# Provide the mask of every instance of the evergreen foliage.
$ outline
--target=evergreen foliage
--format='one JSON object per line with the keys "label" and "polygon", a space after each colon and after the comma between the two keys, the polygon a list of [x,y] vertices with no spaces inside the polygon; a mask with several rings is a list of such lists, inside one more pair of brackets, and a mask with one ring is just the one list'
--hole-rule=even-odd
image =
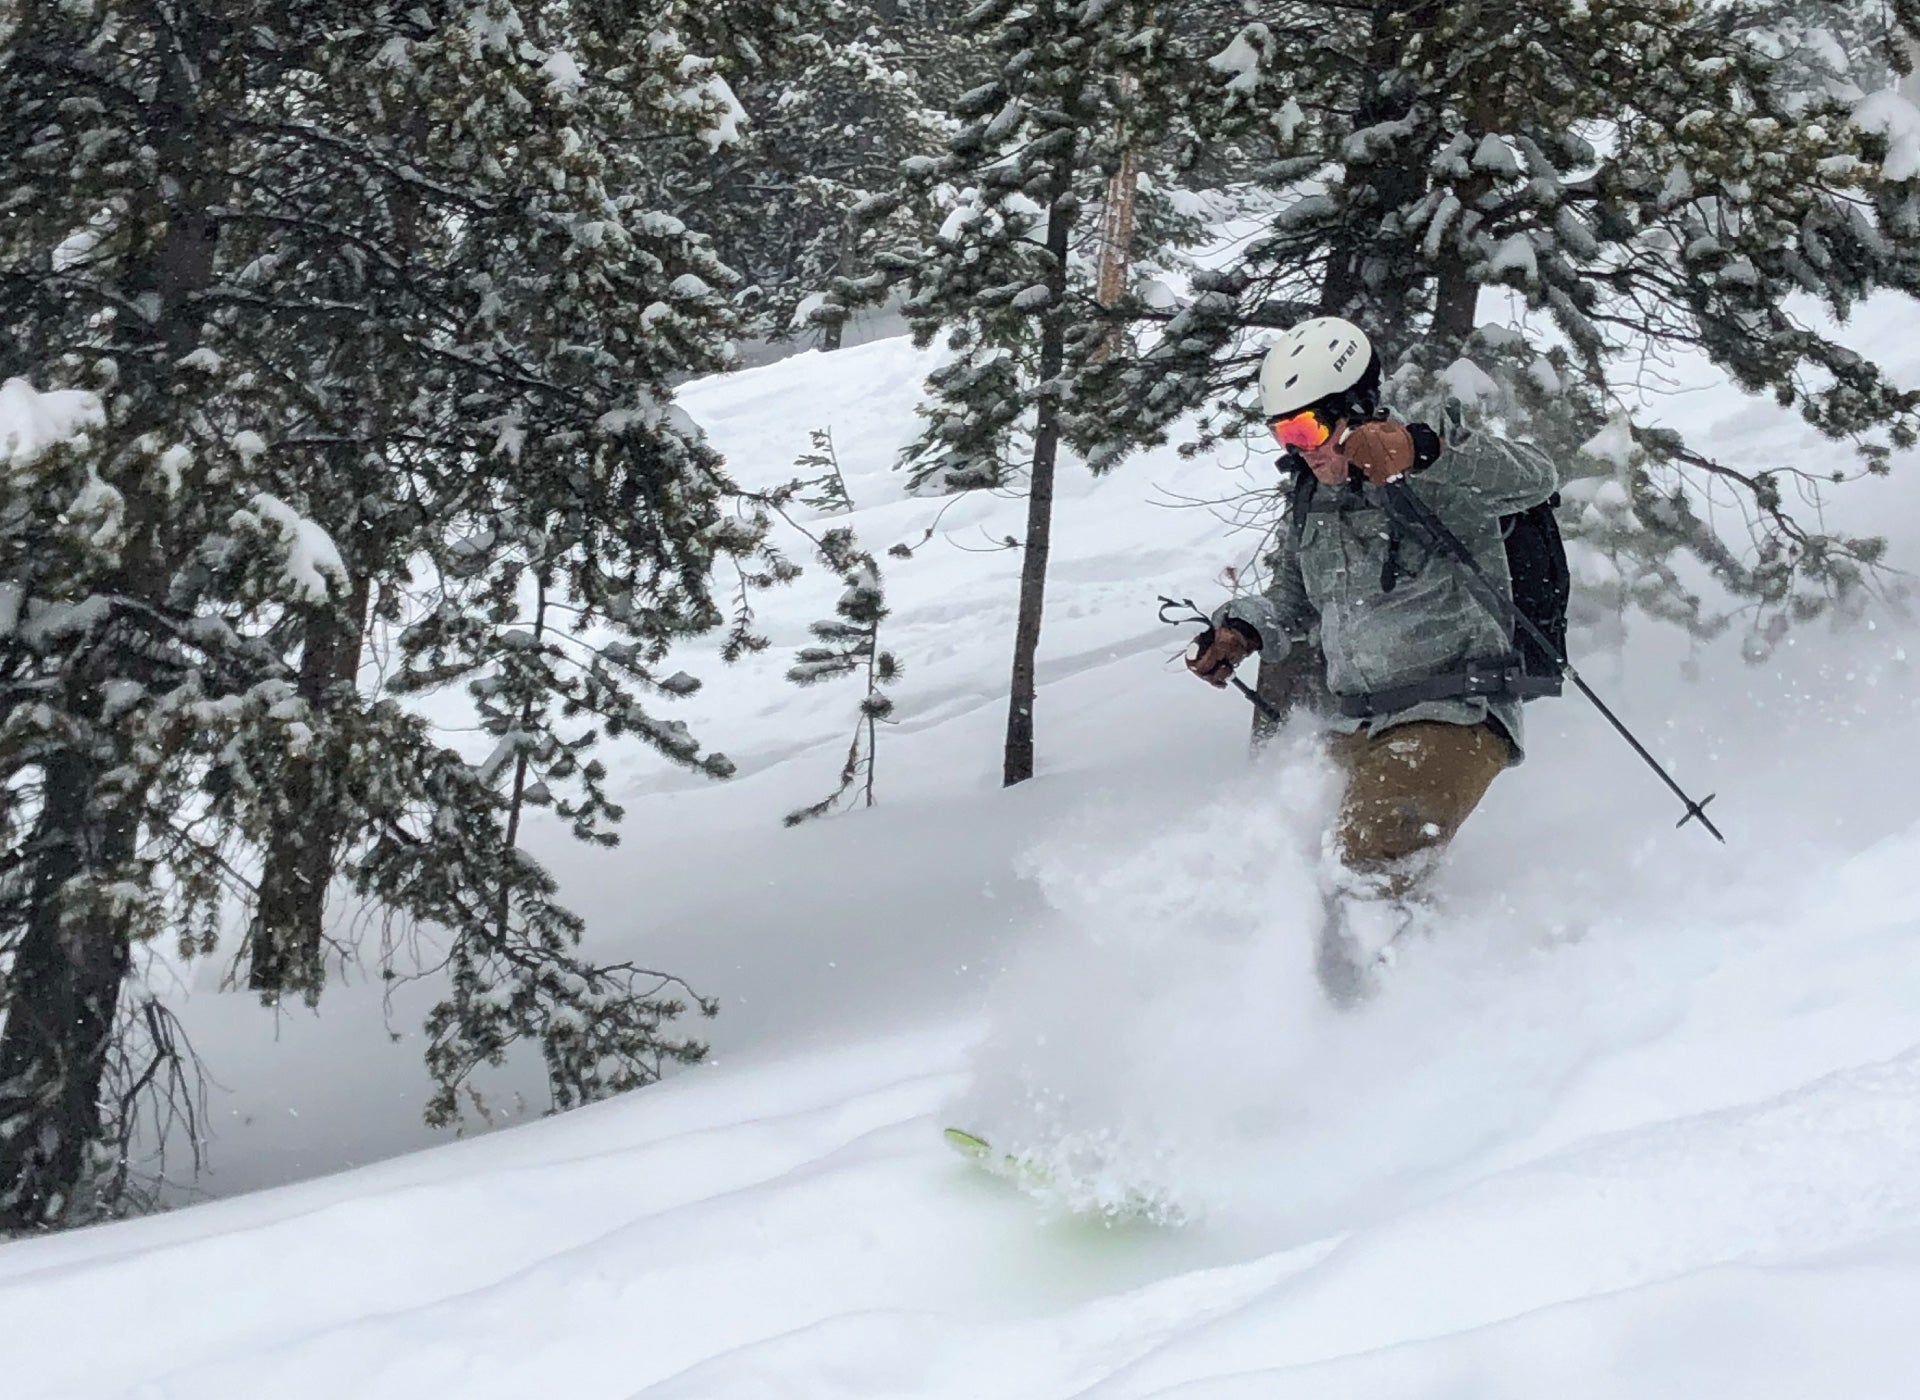
{"label": "evergreen foliage", "polygon": [[0,482],[6,573],[0,647],[0,790],[5,790],[7,838],[0,904],[0,1013],[0,1229],[84,1216],[93,1206],[90,1183],[120,1176],[112,1151],[134,1109],[128,1091],[177,1062],[159,1045],[145,1063],[117,1055],[122,985],[144,944],[168,934],[185,955],[209,949],[218,905],[230,882],[229,846],[207,808],[234,822],[258,821],[261,806],[248,761],[312,741],[293,703],[292,669],[250,626],[245,597],[296,605],[331,593],[343,576],[326,549],[292,553],[291,511],[248,481],[206,480],[191,450],[155,431],[127,440],[96,397],[73,394],[88,403],[86,434],[45,451],[11,454]]}
{"label": "evergreen foliage", "polygon": [[[851,526],[835,526],[817,534],[793,515],[797,504],[827,515],[850,513],[854,505],[828,428],[810,432],[811,449],[796,459],[795,466],[816,472],[746,498],[763,523],[776,516],[808,540],[819,563],[842,582],[833,617],[809,625],[815,644],[801,647],[785,678],[800,687],[857,675],[866,681],[858,718],[836,790],[821,800],[787,814],[784,820],[789,827],[827,814],[856,795],[873,806],[879,725],[889,722],[895,705],[887,690],[903,673],[896,655],[879,648],[879,632],[888,612],[880,569],[873,555],[861,547]],[[743,623],[750,620],[748,592],[792,581],[802,571],[770,547],[764,553],[774,566],[759,575],[743,580],[740,608]],[[892,552],[903,559],[911,554],[898,545]]]}
{"label": "evergreen foliage", "polygon": [[[728,515],[721,464],[670,398],[673,381],[726,366],[739,323],[725,290],[735,279],[702,236],[641,196],[654,161],[707,159],[734,139],[740,110],[703,43],[751,46],[799,23],[799,6],[746,16],[672,0],[617,6],[479,0],[441,5],[108,0],[92,6],[31,5],[0,22],[0,372],[97,395],[101,411],[84,444],[47,453],[5,478],[3,575],[21,625],[0,638],[0,740],[8,802],[5,1024],[0,1033],[0,1221],[29,1225],[81,1217],[89,1207],[116,1008],[137,946],[161,936],[206,952],[223,900],[247,911],[254,984],[316,998],[326,976],[324,905],[334,883],[443,941],[455,990],[432,1020],[436,1119],[451,1115],[460,1079],[522,1038],[541,1044],[557,1105],[649,1079],[664,1061],[699,1053],[667,1025],[682,1006],[652,974],[591,969],[572,951],[580,929],[516,840],[522,808],[549,800],[590,840],[617,815],[586,752],[599,731],[562,726],[582,716],[714,773],[727,766],[639,702],[688,688],[651,670],[670,642],[723,621],[708,584],[715,563],[755,552],[753,522]],[[469,679],[505,756],[475,765],[359,674],[373,630],[406,622],[407,684]],[[525,583],[538,595],[525,647],[511,624]]]}
{"label": "evergreen foliage", "polygon": [[906,278],[905,311],[919,345],[941,338],[952,357],[930,376],[926,427],[906,456],[914,487],[948,490],[1022,485],[1029,502],[1004,767],[1007,785],[1032,775],[1034,667],[1042,619],[1056,461],[1068,425],[1062,404],[1067,386],[1086,368],[1109,360],[1130,295],[1117,306],[1103,303],[1096,277],[1103,249],[1088,244],[1106,222],[1084,217],[1123,171],[1140,171],[1139,155],[1167,135],[1177,47],[1149,4],[1120,0],[987,0],[968,14],[967,27],[998,65],[986,81],[957,98],[953,112],[960,124],[944,158],[909,164],[909,180],[949,212],[927,247],[883,258],[882,267]]}
{"label": "evergreen foliage", "polygon": [[[1856,108],[1860,93],[1903,64],[1913,7],[1762,0],[1609,0],[1605,3],[1381,0],[1360,6],[1287,5],[1246,26],[1213,57],[1212,132],[1247,152],[1272,208],[1267,231],[1233,268],[1201,278],[1147,351],[1094,367],[1074,385],[1075,438],[1098,466],[1161,437],[1176,416],[1213,404],[1206,434],[1240,431],[1263,328],[1318,312],[1350,316],[1377,337],[1404,410],[1430,413],[1448,396],[1542,443],[1581,444],[1636,403],[1648,367],[1677,352],[1696,352],[1747,389],[1795,408],[1869,472],[1914,438],[1920,401],[1824,328],[1876,289],[1918,293],[1916,163]],[[1633,427],[1634,464],[1620,469],[1633,524],[1607,546],[1630,554],[1634,588],[1703,631],[1719,621],[1700,599],[1671,591],[1680,553],[1702,560],[1763,635],[1857,596],[1881,546],[1805,528],[1784,507],[1784,485],[1836,467],[1711,461],[1668,432]],[[1754,528],[1749,549],[1728,548],[1707,522],[1708,504],[1743,498]],[[1480,321],[1488,287],[1528,313],[1508,329]]]}
{"label": "evergreen foliage", "polygon": [[699,187],[688,191],[702,226],[714,230],[719,247],[746,280],[742,299],[758,333],[775,338],[813,332],[827,349],[837,348],[848,316],[885,290],[863,262],[873,245],[906,236],[911,224],[909,209],[895,194],[899,168],[907,160],[936,154],[947,140],[944,104],[972,63],[956,39],[955,4],[925,0],[906,16],[897,0],[844,0],[814,33],[798,37],[778,67],[763,64],[742,76],[737,88],[748,120],[746,141],[724,164],[704,169]]}
{"label": "evergreen foliage", "polygon": [[850,512],[853,508],[853,502],[838,460],[830,429],[815,429],[810,432],[811,449],[796,459],[796,466],[803,469],[814,469],[819,474],[808,478],[799,478],[797,498],[801,503],[824,513]]}
{"label": "evergreen foliage", "polygon": [[948,490],[1015,483],[1030,470],[1042,407],[1058,402],[1059,375],[1093,356],[1113,318],[1095,299],[1092,281],[1096,222],[1086,217],[1130,147],[1153,143],[1166,114],[1139,94],[1164,92],[1171,59],[1166,32],[1152,23],[1146,7],[1096,0],[1039,4],[983,3],[967,19],[982,49],[998,57],[1000,70],[956,100],[954,115],[961,124],[943,158],[910,163],[909,182],[945,211],[943,224],[924,247],[887,254],[882,263],[904,277],[908,292],[904,308],[920,345],[940,338],[955,356],[930,378],[929,424],[908,457],[914,486]]}
{"label": "evergreen foliage", "polygon": [[858,708],[859,715],[835,791],[817,802],[789,813],[784,820],[789,827],[827,814],[842,802],[857,798],[870,808],[874,803],[879,725],[890,721],[895,705],[887,690],[903,673],[896,655],[879,647],[880,629],[888,614],[880,571],[873,555],[861,549],[851,528],[836,527],[823,533],[815,547],[820,562],[842,580],[844,590],[836,601],[834,617],[814,622],[809,629],[817,644],[801,648],[786,676],[795,685],[809,686],[849,676],[860,676],[866,686]]}

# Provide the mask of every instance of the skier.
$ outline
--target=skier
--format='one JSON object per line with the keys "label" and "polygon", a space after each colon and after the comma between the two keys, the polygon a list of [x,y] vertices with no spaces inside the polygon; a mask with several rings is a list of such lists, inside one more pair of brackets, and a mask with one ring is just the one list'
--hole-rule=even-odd
{"label": "skier", "polygon": [[1393,493],[1408,489],[1454,534],[1498,588],[1512,590],[1500,519],[1545,501],[1556,490],[1555,466],[1536,449],[1467,429],[1451,411],[1444,434],[1425,424],[1399,422],[1379,407],[1381,365],[1365,333],[1348,321],[1322,316],[1293,328],[1267,353],[1259,379],[1264,415],[1297,473],[1290,522],[1274,560],[1268,593],[1227,601],[1187,650],[1188,669],[1220,688],[1248,655],[1281,656],[1318,625],[1333,702],[1330,749],[1347,783],[1331,839],[1337,862],[1316,954],[1316,970],[1331,1001],[1352,1006],[1371,991],[1375,967],[1390,960],[1394,943],[1423,917],[1422,888],[1439,855],[1501,771],[1522,760],[1521,702],[1531,687],[1507,628],[1474,592],[1462,563],[1411,538]]}

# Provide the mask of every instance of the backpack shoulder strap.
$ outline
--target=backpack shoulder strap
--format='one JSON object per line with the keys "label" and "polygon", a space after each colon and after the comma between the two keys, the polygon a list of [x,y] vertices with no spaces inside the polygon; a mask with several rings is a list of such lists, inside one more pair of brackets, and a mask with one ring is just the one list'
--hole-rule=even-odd
{"label": "backpack shoulder strap", "polygon": [[1310,470],[1302,466],[1295,468],[1296,474],[1291,494],[1289,510],[1289,523],[1294,547],[1297,551],[1304,533],[1306,519],[1317,482]]}
{"label": "backpack shoulder strap", "polygon": [[1443,404],[1442,416],[1445,427],[1444,437],[1447,445],[1462,444],[1474,437],[1474,428],[1468,419],[1465,407],[1457,397],[1449,396]]}

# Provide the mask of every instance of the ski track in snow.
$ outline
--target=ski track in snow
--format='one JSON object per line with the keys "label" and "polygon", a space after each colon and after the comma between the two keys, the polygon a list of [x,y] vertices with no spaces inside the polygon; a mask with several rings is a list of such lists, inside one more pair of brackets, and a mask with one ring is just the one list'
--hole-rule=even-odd
{"label": "ski track in snow", "polygon": [[[777,676],[835,589],[814,578],[763,603],[774,646],[685,705],[692,728],[742,762],[734,783],[704,786],[637,756],[623,777],[632,813],[621,853],[543,848],[597,934],[724,992],[715,1065],[564,1117],[150,1219],[0,1247],[0,1315],[9,1321],[5,1400],[355,1400],[566,1396],[568,1400],[1359,1400],[1893,1397],[1912,1394],[1920,1287],[1920,759],[1910,631],[1810,632],[1759,669],[1707,647],[1695,685],[1675,680],[1685,643],[1641,627],[1627,656],[1582,668],[1690,788],[1717,789],[1727,848],[1672,825],[1668,798],[1577,698],[1530,710],[1529,764],[1496,785],[1442,880],[1442,936],[1411,951],[1376,1004],[1345,1017],[1321,1005],[1306,965],[1328,776],[1298,735],[1247,766],[1242,707],[1172,673],[1181,633],[1152,623],[1154,594],[1217,598],[1211,575],[1246,552],[1206,514],[1151,505],[1154,485],[1202,493],[1226,480],[1166,453],[1099,480],[1064,477],[1042,668],[1041,779],[1001,794],[996,743],[1018,558],[925,544],[912,561],[886,560],[902,722],[881,738],[880,809],[784,832],[778,814],[830,788],[853,714],[851,687],[783,688]],[[215,1149],[285,1178],[422,1143],[417,1043],[361,1049],[379,992],[350,988],[264,1045],[258,1012],[195,977],[182,1004],[235,1105]],[[927,359],[884,341],[690,386],[684,399],[749,485],[785,477],[811,426],[832,426],[867,548],[918,538],[942,502],[903,498],[892,466]],[[1084,1200],[1151,1188],[1188,1212],[1180,1227],[1079,1217],[961,1162],[937,1134],[955,1118],[1082,1171]],[[1722,443],[1817,449],[1771,412],[1706,394],[1685,405]],[[1020,502],[982,499],[953,508],[941,529],[963,544],[1017,530]],[[1863,512],[1912,549],[1920,497],[1899,474]],[[497,1103],[536,1082],[520,1064],[487,1087]],[[1906,325],[1896,307],[1861,332],[1897,345]]]}

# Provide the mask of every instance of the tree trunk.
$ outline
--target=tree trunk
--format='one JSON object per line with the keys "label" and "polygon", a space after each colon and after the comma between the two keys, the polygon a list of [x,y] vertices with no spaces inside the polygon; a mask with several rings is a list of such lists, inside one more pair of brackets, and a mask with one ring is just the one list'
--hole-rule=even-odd
{"label": "tree trunk", "polygon": [[[92,889],[76,898],[75,887],[118,877],[137,852],[143,793],[100,781],[117,742],[100,723],[101,689],[110,680],[136,677],[147,683],[158,640],[132,636],[116,625],[98,637],[92,656],[67,660],[65,711],[94,734],[41,760],[42,801],[21,862],[29,895],[4,983],[4,1023],[0,1025],[0,1230],[58,1224],[89,1204],[79,1200],[105,1129],[101,1098],[133,943],[140,934],[120,902]],[[157,170],[146,197],[117,222],[129,231],[128,266],[118,289],[127,302],[150,305],[151,326],[127,331],[121,385],[134,409],[111,425],[114,436],[133,442],[168,419],[178,358],[198,346],[202,318],[194,299],[213,282],[219,225],[215,215],[229,178],[221,152],[225,135],[205,120],[231,76],[218,62],[221,21],[190,5],[171,17],[171,46],[143,112]],[[124,560],[111,591],[163,608],[179,544],[166,536],[164,503],[146,491],[127,491]]]}
{"label": "tree trunk", "polygon": [[[1481,284],[1471,276],[1471,255],[1461,246],[1463,220],[1457,217],[1450,237],[1442,247],[1434,265],[1434,308],[1431,332],[1422,355],[1428,367],[1438,369],[1457,360],[1476,327]],[[1494,95],[1496,85],[1489,81],[1475,92],[1468,115],[1470,133],[1484,134],[1502,129],[1506,119]],[[1474,211],[1492,188],[1492,176],[1478,170],[1458,186],[1457,193],[1466,211]]]}
{"label": "tree trunk", "polygon": [[[858,245],[858,233],[852,219],[844,221],[831,286],[851,276],[855,263],[855,257]],[[822,325],[821,349],[828,352],[842,349],[845,324],[851,314],[842,304],[834,316]]]}
{"label": "tree trunk", "polygon": [[131,821],[103,822],[97,809],[91,765],[70,752],[51,756],[44,770],[44,803],[32,840],[34,868],[30,912],[11,970],[4,1022],[0,1027],[0,1232],[58,1224],[73,1208],[88,1171],[90,1150],[103,1136],[100,1093],[120,992],[130,964],[130,940],[111,914],[98,910],[68,910],[69,884],[131,856],[134,843]]}
{"label": "tree trunk", "polygon": [[[1140,161],[1137,150],[1129,146],[1122,156],[1119,169],[1109,182],[1100,240],[1101,250],[1097,277],[1096,300],[1101,307],[1109,310],[1119,305],[1128,290],[1132,248],[1136,222],[1137,195]],[[1122,329],[1117,319],[1108,329],[1096,354],[1099,359],[1108,358],[1119,346]]]}
{"label": "tree trunk", "polygon": [[1448,249],[1441,260],[1436,280],[1435,305],[1431,335],[1425,354],[1432,368],[1439,368],[1457,359],[1476,326],[1477,308],[1481,287],[1469,274],[1464,254],[1455,249]]}
{"label": "tree trunk", "polygon": [[[1360,215],[1349,214],[1345,224],[1353,233],[1330,249],[1319,313],[1347,317],[1361,324],[1379,349],[1384,365],[1390,366],[1404,354],[1425,275],[1403,247],[1380,247],[1370,232],[1386,214],[1416,201],[1428,184],[1427,151],[1396,148],[1394,157],[1373,166],[1348,167],[1346,178],[1335,194]],[[1371,76],[1394,72],[1408,35],[1431,27],[1432,0],[1379,0],[1371,16],[1365,69]],[[1355,128],[1364,128],[1404,118],[1411,104],[1409,95],[1369,77],[1355,117]]]}
{"label": "tree trunk", "polygon": [[[249,987],[272,997],[298,991],[309,1003],[316,1002],[324,983],[324,911],[343,833],[333,794],[343,756],[323,749],[291,764],[286,797],[287,818],[277,827],[268,845],[250,937]],[[357,684],[369,596],[367,574],[362,570],[341,610],[315,608],[307,619],[298,691],[314,711],[323,714],[340,688]]]}
{"label": "tree trunk", "polygon": [[[248,943],[248,985],[269,1003],[295,991],[314,1005],[325,983],[324,918],[326,901],[345,835],[335,792],[346,755],[325,748],[292,763],[284,796],[286,817],[268,840]],[[371,578],[395,543],[363,515],[360,501],[389,485],[369,478],[363,462],[368,451],[385,442],[383,415],[365,422],[357,412],[364,402],[381,403],[377,390],[362,398],[350,387],[336,391],[337,428],[350,444],[335,450],[329,465],[346,506],[328,523],[352,583],[350,595],[335,608],[314,607],[305,616],[298,694],[320,717],[357,686],[368,622]],[[391,197],[391,251],[403,260],[415,257],[419,199],[405,187]],[[356,336],[344,339],[334,352],[332,369],[345,380],[374,357]],[[407,149],[413,149],[427,140],[428,124],[424,110],[416,109],[403,128]],[[357,281],[352,293],[366,296],[369,288]]]}
{"label": "tree trunk", "polygon": [[[1120,165],[1108,183],[1099,239],[1100,252],[1096,284],[1096,302],[1109,311],[1120,304],[1128,291],[1132,249],[1135,231],[1140,162],[1138,147],[1123,132]],[[1104,360],[1120,346],[1121,326],[1117,320],[1108,329],[1095,357]],[[1138,85],[1130,74],[1122,77],[1118,86],[1123,105],[1132,101]]]}
{"label": "tree trunk", "polygon": [[[1003,783],[1009,787],[1032,777],[1034,769],[1033,711],[1036,687],[1036,660],[1041,628],[1050,540],[1055,471],[1060,437],[1059,405],[1056,384],[1064,364],[1066,325],[1066,271],[1072,216],[1057,196],[1049,209],[1046,245],[1052,261],[1047,282],[1052,296],[1042,319],[1038,378],[1043,387],[1038,403],[1004,764]],[[1058,171],[1056,190],[1071,189],[1071,167]]]}

